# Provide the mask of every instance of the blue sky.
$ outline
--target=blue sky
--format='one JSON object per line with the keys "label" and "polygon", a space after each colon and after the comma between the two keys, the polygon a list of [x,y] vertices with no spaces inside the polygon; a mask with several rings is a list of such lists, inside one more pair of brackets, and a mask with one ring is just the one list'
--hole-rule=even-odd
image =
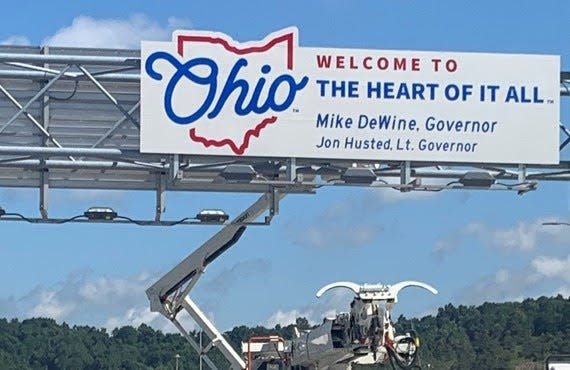
{"label": "blue sky", "polygon": [[[570,195],[567,183],[541,183],[537,191],[520,196],[512,192],[457,191],[401,194],[393,190],[369,190],[353,188],[327,188],[314,195],[290,195],[283,200],[279,215],[270,227],[251,227],[236,246],[211,265],[191,296],[223,330],[242,324],[286,324],[300,314],[318,323],[323,314],[348,308],[350,295],[336,294],[317,300],[313,294],[323,285],[338,280],[391,283],[407,279],[426,281],[440,290],[438,297],[411,290],[403,292],[395,313],[413,317],[433,312],[443,304],[479,304],[485,301],[501,301],[556,294],[570,295],[570,228],[540,226],[544,219],[568,220]],[[469,2],[447,1],[310,1],[266,2],[169,1],[167,6],[156,1],[101,1],[97,2],[21,1],[2,5],[0,39],[3,43],[67,45],[90,47],[137,48],[141,39],[167,40],[175,27],[222,31],[241,41],[255,40],[286,26],[298,26],[301,46],[383,49],[429,50],[559,54],[563,70],[570,71],[570,49],[567,38],[570,1],[485,1]],[[0,223],[0,317],[50,316],[67,323],[111,327],[145,322],[164,330],[174,329],[166,319],[150,314],[144,290],[218,230],[214,227],[143,228],[125,225],[31,225],[20,223]],[[121,213],[141,218],[152,217],[155,195],[149,192],[68,191],[50,190],[50,215],[54,217],[74,215],[93,205],[110,205]],[[191,215],[203,208],[223,208],[234,216],[256,199],[256,195],[168,193],[166,217],[175,219]],[[38,214],[36,190],[0,189],[0,206],[29,215]],[[570,123],[570,97],[561,101],[561,122]],[[563,151],[561,159],[570,159],[569,153]]]}

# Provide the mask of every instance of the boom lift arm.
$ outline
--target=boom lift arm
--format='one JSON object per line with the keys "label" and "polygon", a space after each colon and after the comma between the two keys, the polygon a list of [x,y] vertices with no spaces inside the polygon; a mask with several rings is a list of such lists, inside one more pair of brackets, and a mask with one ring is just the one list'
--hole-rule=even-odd
{"label": "boom lift arm", "polygon": [[[275,190],[264,194],[255,202],[238,216],[227,224],[218,232],[145,291],[150,301],[151,312],[159,312],[170,320],[190,343],[195,350],[201,354],[208,365],[213,369],[218,369],[207,356],[207,351],[213,347],[217,347],[230,363],[230,368],[236,370],[245,369],[245,364],[242,358],[235,351],[189,296],[190,292],[204,272],[207,265],[213,261],[237,242],[246,230],[247,225],[251,224],[268,209],[270,214],[266,218],[264,224],[268,224],[272,217],[277,214],[279,202],[286,194]],[[211,344],[203,350],[188,333],[177,319],[177,315],[182,309],[186,310],[211,340]]]}

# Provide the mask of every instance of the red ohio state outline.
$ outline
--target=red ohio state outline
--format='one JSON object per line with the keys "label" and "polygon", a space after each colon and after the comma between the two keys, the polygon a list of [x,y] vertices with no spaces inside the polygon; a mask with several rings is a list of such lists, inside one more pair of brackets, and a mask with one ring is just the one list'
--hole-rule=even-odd
{"label": "red ohio state outline", "polygon": [[[293,66],[293,33],[291,32],[277,37],[269,41],[264,45],[241,48],[229,44],[228,40],[218,37],[200,35],[177,35],[177,51],[180,56],[184,56],[184,45],[188,42],[201,42],[220,45],[229,52],[239,55],[255,53],[261,53],[269,50],[274,46],[285,41],[287,45],[287,69],[292,70]],[[224,138],[219,140],[211,139],[198,135],[194,127],[189,130],[189,139],[200,144],[207,148],[211,146],[216,147],[228,146],[236,155],[243,155],[248,147],[252,136],[259,137],[262,130],[270,124],[274,124],[277,120],[277,116],[271,116],[265,118],[252,129],[246,130],[241,144],[239,145],[230,138]]]}

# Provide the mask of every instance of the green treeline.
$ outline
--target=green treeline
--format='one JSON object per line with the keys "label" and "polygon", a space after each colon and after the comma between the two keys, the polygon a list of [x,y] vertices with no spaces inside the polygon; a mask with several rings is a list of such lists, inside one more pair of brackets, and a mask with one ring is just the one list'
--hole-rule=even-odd
{"label": "green treeline", "polygon": [[[439,310],[436,316],[427,316],[420,319],[408,319],[402,316],[397,321],[396,326],[400,334],[413,327],[422,339],[421,360],[423,369],[448,369],[544,369],[544,360],[549,354],[570,353],[570,300],[559,296],[552,298],[529,299],[514,303],[488,303],[475,307],[447,305]],[[37,318],[21,321],[0,319],[0,369],[174,369],[176,362],[175,354],[179,355],[179,369],[198,369],[198,355],[185,339],[177,334],[164,334],[143,324],[137,328],[123,327],[109,333],[105,330],[82,326],[59,325],[54,320]],[[279,335],[290,339],[294,332],[294,325],[272,328],[238,326],[225,334],[227,338],[238,350],[241,342],[254,335]],[[229,366],[215,349],[209,356],[221,370]],[[297,325],[300,330],[309,329],[309,324],[305,318],[298,318]]]}
{"label": "green treeline", "polygon": [[413,325],[422,339],[421,358],[425,369],[428,362],[432,369],[498,369],[543,370],[546,358],[551,354],[570,353],[570,300],[558,296],[553,298],[526,299],[522,302],[494,303],[486,303],[478,307],[454,306],[449,304],[439,309],[437,315],[411,320],[400,317],[397,322],[397,329],[401,332]]}

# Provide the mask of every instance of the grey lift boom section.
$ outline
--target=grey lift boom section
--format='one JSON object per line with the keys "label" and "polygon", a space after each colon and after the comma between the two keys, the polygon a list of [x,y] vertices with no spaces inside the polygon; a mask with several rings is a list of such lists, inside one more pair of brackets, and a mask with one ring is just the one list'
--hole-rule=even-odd
{"label": "grey lift boom section", "polygon": [[[279,200],[286,195],[276,191],[261,195],[259,199],[237,217],[226,225],[217,233],[160,279],[146,291],[152,312],[159,312],[173,322],[173,323],[185,337],[196,351],[201,354],[208,365],[214,369],[218,369],[205,354],[214,346],[218,348],[230,363],[232,369],[245,369],[245,363],[206,316],[192,300],[189,294],[205,270],[206,266],[235,244],[244,233],[248,224],[252,223],[268,209],[271,217],[277,212]],[[177,319],[177,314],[182,310],[186,310],[195,321],[211,340],[211,344],[202,350]]]}

